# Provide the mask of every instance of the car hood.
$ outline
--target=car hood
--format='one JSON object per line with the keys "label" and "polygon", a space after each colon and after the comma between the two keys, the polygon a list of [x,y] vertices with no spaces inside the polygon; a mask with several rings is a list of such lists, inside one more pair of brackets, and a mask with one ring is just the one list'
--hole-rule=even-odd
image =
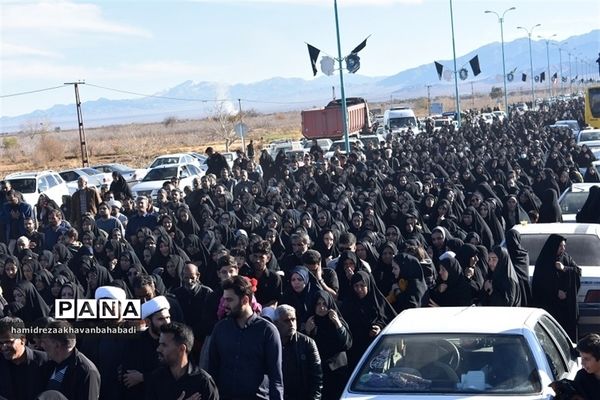
{"label": "car hood", "polygon": [[141,182],[135,185],[130,189],[133,191],[141,191],[152,190],[161,188],[164,181],[160,180],[162,181],[153,181]]}

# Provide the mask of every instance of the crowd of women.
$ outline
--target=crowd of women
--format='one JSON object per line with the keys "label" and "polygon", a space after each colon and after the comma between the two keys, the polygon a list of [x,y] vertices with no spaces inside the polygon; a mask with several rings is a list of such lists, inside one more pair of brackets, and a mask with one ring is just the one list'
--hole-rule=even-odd
{"label": "crowd of women", "polygon": [[[298,328],[315,339],[322,359],[325,398],[335,398],[363,351],[396,314],[408,308],[442,306],[542,306],[553,314],[575,341],[577,318],[576,294],[579,286],[580,270],[565,250],[565,238],[552,234],[539,254],[531,287],[529,283],[529,258],[513,225],[523,223],[563,222],[556,198],[574,182],[600,182],[596,169],[590,164],[595,158],[589,148],[578,146],[570,132],[548,128],[556,119],[576,119],[583,125],[583,103],[576,99],[547,105],[541,111],[511,113],[510,117],[487,125],[475,112],[464,115],[460,130],[449,124],[436,133],[429,123],[423,133],[392,134],[378,147],[355,148],[349,155],[337,153],[328,161],[316,144],[303,159],[291,159],[281,152],[274,159],[262,150],[257,164],[242,155],[230,170],[211,171],[182,192],[167,182],[152,205],[141,211],[125,186],[103,193],[104,200],[133,222],[139,214],[145,219],[136,230],[115,228],[108,233],[98,228],[94,216],[85,215],[74,239],[72,231],[49,250],[22,242],[11,252],[0,244],[1,313],[31,321],[51,315],[55,298],[93,298],[96,287],[116,285],[135,298],[134,278],[150,275],[158,294],[174,294],[182,284],[185,262],[196,263],[202,283],[218,293],[224,256],[235,257],[236,272],[258,280],[257,299],[264,309],[284,302],[297,308]],[[599,222],[600,189],[593,189],[577,220],[584,222]],[[270,246],[266,274],[257,265],[266,240]],[[38,213],[36,224],[47,224],[46,213]],[[218,309],[210,309],[216,320]]]}

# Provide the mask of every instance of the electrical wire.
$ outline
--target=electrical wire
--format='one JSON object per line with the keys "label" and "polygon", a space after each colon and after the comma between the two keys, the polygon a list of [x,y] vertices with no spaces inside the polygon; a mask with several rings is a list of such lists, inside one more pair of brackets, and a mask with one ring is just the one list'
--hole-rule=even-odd
{"label": "electrical wire", "polygon": [[0,98],[5,98],[18,96],[36,93],[53,90],[65,87],[65,85],[61,85],[59,86],[58,86],[47,88],[30,91],[24,92],[15,93],[4,95],[0,95]]}

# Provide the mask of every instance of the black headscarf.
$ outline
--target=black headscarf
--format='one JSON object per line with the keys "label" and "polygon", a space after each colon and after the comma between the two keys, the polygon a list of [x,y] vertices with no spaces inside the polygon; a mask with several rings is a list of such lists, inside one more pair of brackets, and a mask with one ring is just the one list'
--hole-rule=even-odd
{"label": "black headscarf", "polygon": [[505,238],[506,242],[505,243],[513,265],[516,274],[519,280],[519,284],[521,296],[521,301],[520,306],[526,307],[531,304],[531,288],[529,278],[529,252],[523,248],[521,244],[521,237],[519,232],[515,229],[511,229],[506,232]]}
{"label": "black headscarf", "polygon": [[[562,326],[574,342],[577,338],[577,321],[578,315],[577,294],[580,287],[581,270],[574,261],[566,252],[558,253],[561,242],[566,241],[565,237],[555,234],[551,234],[546,241],[536,261],[532,282],[532,290],[533,304],[537,307],[542,308],[549,312]],[[566,299],[562,300],[558,297],[559,290],[566,293]],[[556,262],[560,262],[565,268],[561,271],[557,269]]]}
{"label": "black headscarf", "polygon": [[20,281],[14,290],[20,290],[24,295],[25,299],[25,303],[22,308],[19,309],[16,316],[20,318],[24,321],[30,323],[41,317],[48,317],[50,309],[33,284],[27,281]]}
{"label": "black headscarf", "polygon": [[[460,263],[453,257],[445,255],[439,263],[448,273],[448,277],[446,281],[439,284],[434,290],[430,291],[430,299],[440,306],[469,306],[473,304],[472,291],[468,280],[464,275]],[[446,284],[447,286],[443,293],[440,289],[440,284]]]}
{"label": "black headscarf", "polygon": [[600,186],[593,185],[589,190],[589,194],[584,204],[579,212],[577,212],[576,218],[576,222],[581,223],[600,223]]}
{"label": "black headscarf", "polygon": [[399,265],[400,273],[397,281],[398,291],[391,291],[387,298],[398,313],[410,308],[418,308],[422,306],[422,302],[427,290],[427,285],[424,278],[423,270],[419,261],[416,257],[405,253],[400,253],[394,258],[394,262]]}
{"label": "black headscarf", "polygon": [[562,217],[562,213],[560,207],[558,203],[558,195],[554,188],[549,188],[544,191],[541,199],[542,201],[539,212],[539,223],[563,222]]}
{"label": "black headscarf", "polygon": [[519,282],[508,252],[504,247],[497,246],[492,250],[498,256],[498,262],[494,271],[490,270],[492,286],[492,293],[486,296],[486,304],[492,306],[519,306],[521,301]]}

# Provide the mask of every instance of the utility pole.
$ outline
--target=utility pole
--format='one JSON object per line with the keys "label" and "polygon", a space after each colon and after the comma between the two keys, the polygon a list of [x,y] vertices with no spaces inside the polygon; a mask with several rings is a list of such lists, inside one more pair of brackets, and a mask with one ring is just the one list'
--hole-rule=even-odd
{"label": "utility pole", "polygon": [[78,85],[86,83],[83,81],[78,81],[76,82],[68,82],[63,84],[68,85],[74,85],[76,104],[78,122],[78,126],[80,141],[81,153],[82,163],[82,167],[88,167],[89,163],[87,147],[82,113]]}
{"label": "utility pole", "polygon": [[240,120],[239,124],[240,128],[240,134],[242,142],[242,152],[246,154],[245,139],[245,134],[243,124],[243,117],[241,103],[241,99],[238,98],[238,103]]}
{"label": "utility pole", "polygon": [[428,101],[427,103],[428,115],[431,115],[431,102],[430,91],[431,85],[426,85],[427,91],[427,95]]}

